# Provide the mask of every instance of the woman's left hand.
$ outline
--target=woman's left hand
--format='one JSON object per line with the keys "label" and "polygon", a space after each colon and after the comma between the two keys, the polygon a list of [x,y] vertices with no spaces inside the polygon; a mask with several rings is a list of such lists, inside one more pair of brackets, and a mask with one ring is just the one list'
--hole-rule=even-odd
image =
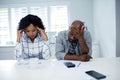
{"label": "woman's left hand", "polygon": [[48,39],[48,38],[45,32],[46,31],[38,27],[37,28],[39,32],[40,32],[46,42]]}

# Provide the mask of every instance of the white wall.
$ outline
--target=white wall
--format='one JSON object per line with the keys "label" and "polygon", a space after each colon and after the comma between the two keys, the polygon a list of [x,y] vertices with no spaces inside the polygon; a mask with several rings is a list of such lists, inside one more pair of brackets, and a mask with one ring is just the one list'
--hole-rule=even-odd
{"label": "white wall", "polygon": [[84,23],[85,21],[85,23],[92,35],[92,38],[94,38],[94,33],[93,28],[94,30],[93,23],[93,0],[69,0],[70,2],[70,24],[73,20],[77,19],[82,20]]}
{"label": "white wall", "polygon": [[19,4],[25,5],[36,4],[38,5],[42,3],[48,4],[55,3],[59,4],[64,2],[67,3],[65,2],[69,3],[69,11],[70,9],[69,16],[69,23],[70,25],[72,21],[76,19],[79,19],[83,21],[83,23],[84,21],[86,25],[89,29],[92,35],[92,38],[94,33],[93,30],[93,8],[92,4],[93,6],[93,1],[91,0],[9,0],[11,1],[7,0],[0,0],[0,5],[6,5],[4,6],[8,5],[7,6],[16,4],[20,5]]}
{"label": "white wall", "polygon": [[[59,4],[60,3],[65,2],[69,3],[69,24],[72,23],[73,20],[78,19],[83,20],[81,21],[85,22],[86,25],[91,33],[92,37],[94,37],[93,34],[94,34],[93,27],[93,4],[92,0],[9,0],[11,1],[7,0],[0,0],[0,5],[9,6],[13,5],[13,6],[17,4],[18,7],[20,5],[18,4],[26,5],[35,4],[40,5],[38,4],[44,3],[48,4],[55,3]],[[3,52],[1,53],[0,53],[1,55],[5,53],[5,49],[7,48],[0,48],[0,52]],[[51,44],[52,47],[54,44]],[[52,50],[54,51],[53,47]]]}
{"label": "white wall", "polygon": [[94,15],[93,13],[94,17],[93,15],[94,19],[93,18],[94,22],[93,25],[94,23],[95,38],[95,39],[99,41],[100,44],[101,56],[106,57],[115,57],[116,55],[116,24],[115,20],[116,22],[115,17],[115,0],[94,0],[94,4],[93,9],[94,7],[93,11]]}

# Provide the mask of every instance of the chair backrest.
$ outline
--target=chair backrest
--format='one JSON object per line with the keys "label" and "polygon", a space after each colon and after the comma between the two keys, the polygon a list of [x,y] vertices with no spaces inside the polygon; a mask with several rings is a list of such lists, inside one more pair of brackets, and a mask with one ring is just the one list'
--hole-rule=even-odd
{"label": "chair backrest", "polygon": [[6,47],[0,47],[0,60],[14,60],[15,58],[14,47],[16,46],[8,46]]}

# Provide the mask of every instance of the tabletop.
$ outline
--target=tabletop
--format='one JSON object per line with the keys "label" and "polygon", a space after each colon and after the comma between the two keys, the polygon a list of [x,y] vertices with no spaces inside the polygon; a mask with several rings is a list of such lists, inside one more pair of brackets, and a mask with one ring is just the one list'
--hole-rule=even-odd
{"label": "tabletop", "polygon": [[[103,74],[106,75],[106,78],[102,80],[120,80],[119,71],[120,73],[120,57],[115,57],[113,58],[101,58],[93,59],[87,62],[76,61],[68,60],[59,60],[59,61],[55,59],[47,60],[37,60],[33,59],[29,60],[24,60],[19,62],[15,60],[0,60],[0,80],[97,80],[92,77],[86,74],[85,72],[90,70],[94,70]],[[72,68],[67,68],[64,64],[64,62],[71,62],[75,64],[76,66]]]}

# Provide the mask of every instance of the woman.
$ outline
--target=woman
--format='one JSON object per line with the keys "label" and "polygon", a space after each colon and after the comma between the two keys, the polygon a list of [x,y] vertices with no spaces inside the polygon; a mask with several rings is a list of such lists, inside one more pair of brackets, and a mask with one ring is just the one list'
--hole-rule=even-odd
{"label": "woman", "polygon": [[26,59],[33,58],[44,59],[48,59],[50,56],[50,51],[49,47],[48,42],[47,43],[48,38],[45,32],[45,28],[40,18],[37,16],[29,14],[29,15],[26,16],[20,20],[17,32],[17,38],[16,53],[16,58],[19,59]]}

